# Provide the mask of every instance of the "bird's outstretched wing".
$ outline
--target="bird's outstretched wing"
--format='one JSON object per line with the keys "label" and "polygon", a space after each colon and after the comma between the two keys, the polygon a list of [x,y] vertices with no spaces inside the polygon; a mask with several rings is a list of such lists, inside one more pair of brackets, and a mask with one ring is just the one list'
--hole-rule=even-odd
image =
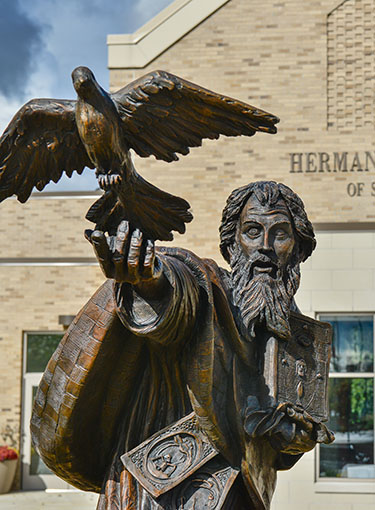
{"label": "bird's outstretched wing", "polygon": [[203,138],[216,139],[221,134],[232,136],[244,135],[251,136],[258,131],[276,134],[275,124],[280,120],[275,116],[245,103],[210,91],[164,71],[156,71],[144,76],[111,95],[116,104],[123,122],[124,134],[129,147],[133,148],[142,157],[152,156],[169,162],[178,159],[176,152],[188,155],[189,147],[200,146]]}
{"label": "bird's outstretched wing", "polygon": [[65,172],[70,178],[74,170],[81,174],[85,166],[94,168],[79,137],[75,119],[75,100],[33,99],[27,103],[16,113],[0,139],[0,202],[11,195],[16,194],[20,202],[25,202],[29,197],[34,186],[39,190],[43,189],[49,181],[57,182]]}

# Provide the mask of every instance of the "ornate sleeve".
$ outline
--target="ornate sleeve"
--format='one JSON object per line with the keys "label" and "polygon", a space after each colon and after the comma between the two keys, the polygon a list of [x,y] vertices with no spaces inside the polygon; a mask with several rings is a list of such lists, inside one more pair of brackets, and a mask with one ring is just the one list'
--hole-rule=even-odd
{"label": "ornate sleeve", "polygon": [[164,295],[157,300],[147,301],[137,294],[130,284],[115,284],[114,290],[118,316],[125,327],[137,336],[147,337],[152,341],[166,345],[186,338],[193,328],[196,320],[200,294],[198,282],[186,264],[176,258],[158,254],[159,261],[163,266],[163,271],[168,283],[168,287]]}

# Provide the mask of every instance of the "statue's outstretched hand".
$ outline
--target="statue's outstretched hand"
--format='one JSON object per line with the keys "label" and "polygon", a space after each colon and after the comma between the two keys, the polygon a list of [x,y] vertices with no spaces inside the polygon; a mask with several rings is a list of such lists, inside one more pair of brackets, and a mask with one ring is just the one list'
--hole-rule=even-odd
{"label": "statue's outstretched hand", "polygon": [[162,265],[160,260],[155,256],[155,246],[153,241],[144,238],[142,232],[137,229],[131,233],[128,222],[124,220],[119,224],[116,236],[106,236],[103,232],[98,230],[85,232],[86,237],[92,245],[101,268],[106,277],[115,279],[119,283],[128,283],[136,287],[140,294],[146,296],[151,297],[159,290],[163,283]]}

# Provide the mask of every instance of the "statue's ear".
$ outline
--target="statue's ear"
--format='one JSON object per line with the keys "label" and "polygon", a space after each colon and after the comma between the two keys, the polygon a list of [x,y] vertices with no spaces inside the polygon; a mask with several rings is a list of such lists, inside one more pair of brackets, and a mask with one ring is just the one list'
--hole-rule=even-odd
{"label": "statue's ear", "polygon": [[299,263],[303,262],[309,255],[306,256],[305,250],[303,245],[303,241],[299,240],[297,240],[298,246],[297,254],[298,262]]}
{"label": "statue's ear", "polygon": [[291,257],[290,261],[291,259],[292,264],[296,264],[296,263],[300,264],[302,261],[303,253],[303,249],[302,244],[300,239],[295,234],[295,243]]}

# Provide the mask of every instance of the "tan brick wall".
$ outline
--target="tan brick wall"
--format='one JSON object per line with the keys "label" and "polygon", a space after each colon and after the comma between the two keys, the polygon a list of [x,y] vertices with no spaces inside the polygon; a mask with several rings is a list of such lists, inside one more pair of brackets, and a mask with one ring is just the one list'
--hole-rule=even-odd
{"label": "tan brick wall", "polygon": [[328,46],[328,127],[341,130],[366,127],[370,129],[374,129],[375,115],[374,87],[375,83],[375,39],[374,34],[375,0],[345,0],[327,16]]}
{"label": "tan brick wall", "polygon": [[23,257],[21,258],[40,257],[56,258],[67,257],[94,257],[89,244],[84,238],[84,229],[93,228],[93,224],[85,220],[85,214],[92,204],[99,196],[94,194],[84,198],[77,198],[71,195],[48,197],[38,192],[36,198],[34,194],[27,203],[21,204],[15,198],[11,198],[1,203],[0,241],[1,251],[0,259]]}
{"label": "tan brick wall", "polygon": [[[23,361],[23,331],[62,331],[62,326],[58,324],[58,315],[75,315],[104,279],[97,265],[61,265],[62,261],[76,258],[93,259],[93,254],[89,244],[84,238],[83,233],[84,228],[89,228],[90,224],[84,220],[84,215],[95,198],[31,198],[25,206],[10,198],[1,205],[0,243],[2,248],[0,259],[0,294],[1,298],[0,321],[0,435],[7,425],[11,427],[19,444],[21,420],[22,365]],[[23,259],[42,258],[46,260],[40,266],[25,265]],[[3,265],[10,259],[17,259],[19,265]]]}

